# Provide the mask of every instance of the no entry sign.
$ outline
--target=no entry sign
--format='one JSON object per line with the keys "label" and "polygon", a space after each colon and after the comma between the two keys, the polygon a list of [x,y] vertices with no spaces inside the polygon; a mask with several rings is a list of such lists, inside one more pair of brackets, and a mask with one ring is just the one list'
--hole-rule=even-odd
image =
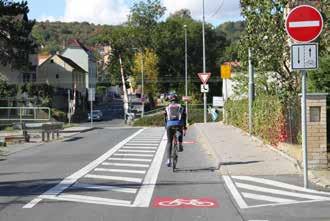
{"label": "no entry sign", "polygon": [[299,42],[310,42],[315,40],[320,34],[322,30],[323,26],[323,20],[321,15],[319,11],[315,8],[311,6],[307,5],[301,5],[291,10],[286,20],[286,30],[289,35],[294,41]]}

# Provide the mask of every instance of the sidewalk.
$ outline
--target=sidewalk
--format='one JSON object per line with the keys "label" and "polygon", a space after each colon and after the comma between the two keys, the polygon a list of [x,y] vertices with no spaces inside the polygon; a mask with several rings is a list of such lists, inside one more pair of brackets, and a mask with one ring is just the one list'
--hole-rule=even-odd
{"label": "sidewalk", "polygon": [[220,170],[222,174],[235,176],[242,175],[254,176],[265,175],[291,175],[300,173],[299,169],[295,163],[264,145],[257,143],[239,129],[219,123],[208,123],[206,124],[195,124],[194,127],[200,135],[199,139],[205,147],[210,149],[217,160],[221,164]]}
{"label": "sidewalk", "polygon": [[[24,143],[9,145],[6,146],[8,147],[1,147],[0,157],[1,156],[7,156],[23,150],[42,145],[43,144],[44,144],[48,142],[42,142],[41,134],[39,133],[31,133],[31,138],[29,143]],[[95,129],[96,128],[85,127],[81,127],[76,127],[66,128],[60,132],[60,136],[58,140],[52,140],[48,143],[64,140],[81,133],[87,132]],[[1,137],[10,136],[20,135],[23,133],[20,131],[17,131],[9,133],[5,132],[1,133],[0,131],[0,135]]]}

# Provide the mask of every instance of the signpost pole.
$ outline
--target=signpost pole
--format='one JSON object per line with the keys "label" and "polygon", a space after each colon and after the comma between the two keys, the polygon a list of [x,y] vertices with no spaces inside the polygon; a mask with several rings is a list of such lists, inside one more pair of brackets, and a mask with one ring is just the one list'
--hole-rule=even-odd
{"label": "signpost pole", "polygon": [[249,91],[249,132],[250,136],[252,136],[253,130],[253,118],[252,120],[253,114],[253,106],[254,88],[254,77],[253,73],[252,60],[251,50],[250,47],[248,52],[249,56]]}
{"label": "signpost pole", "polygon": [[[185,95],[187,98],[188,94],[188,80],[187,78],[188,72],[187,68],[188,70],[187,57],[187,25],[184,25],[185,37]],[[185,102],[186,106],[186,125],[188,125],[188,101]]]}
{"label": "signpost pole", "polygon": [[[206,58],[205,45],[205,7],[204,0],[203,1],[203,21],[202,25],[203,37],[203,73],[206,73],[206,60],[205,56]],[[207,97],[205,91],[204,94],[204,123],[207,123]]]}
{"label": "signpost pole", "polygon": [[71,105],[70,91],[68,88],[68,123],[70,127],[71,123],[71,106],[70,103]]}
{"label": "signpost pole", "polygon": [[91,122],[90,126],[92,129],[93,125],[93,95],[94,97],[93,93],[93,89],[91,88],[89,92],[90,100],[90,114]]}
{"label": "signpost pole", "polygon": [[308,186],[308,166],[307,147],[307,127],[306,120],[307,122],[306,115],[306,83],[307,73],[306,69],[301,71],[302,75],[302,89],[301,106],[302,112],[301,110],[302,129],[302,142],[303,150],[304,170],[304,186],[307,190]]}

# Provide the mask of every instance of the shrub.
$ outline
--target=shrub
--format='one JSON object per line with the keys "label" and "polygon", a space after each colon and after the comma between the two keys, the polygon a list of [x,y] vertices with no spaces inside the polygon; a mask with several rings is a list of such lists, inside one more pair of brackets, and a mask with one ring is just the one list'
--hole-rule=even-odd
{"label": "shrub", "polygon": [[67,114],[63,111],[56,109],[51,109],[51,114],[52,118],[53,118],[57,121],[63,122],[67,122]]}
{"label": "shrub", "polygon": [[[253,107],[253,133],[264,140],[273,145],[275,145],[281,142],[286,141],[288,136],[286,130],[286,120],[283,113],[283,106],[280,101],[276,96],[260,96],[255,99]],[[228,100],[225,105],[226,115],[226,122],[242,129],[248,132],[248,99],[242,100]]]}

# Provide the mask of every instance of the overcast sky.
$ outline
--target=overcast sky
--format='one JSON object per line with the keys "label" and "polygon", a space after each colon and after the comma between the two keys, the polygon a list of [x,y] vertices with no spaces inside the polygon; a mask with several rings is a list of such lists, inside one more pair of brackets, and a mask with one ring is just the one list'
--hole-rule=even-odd
{"label": "overcast sky", "polygon": [[[56,20],[65,21],[85,21],[97,24],[109,24],[114,25],[126,22],[130,7],[139,0],[54,0],[50,1],[40,0],[28,0],[30,11],[29,18],[36,19],[39,21],[43,20],[58,21]],[[240,11],[239,0],[205,0],[205,13],[207,22],[217,25],[227,21],[234,21],[241,20]],[[185,8],[191,10],[193,18],[200,20],[202,19],[202,0],[162,0],[162,4],[167,8],[166,16],[178,10]]]}

